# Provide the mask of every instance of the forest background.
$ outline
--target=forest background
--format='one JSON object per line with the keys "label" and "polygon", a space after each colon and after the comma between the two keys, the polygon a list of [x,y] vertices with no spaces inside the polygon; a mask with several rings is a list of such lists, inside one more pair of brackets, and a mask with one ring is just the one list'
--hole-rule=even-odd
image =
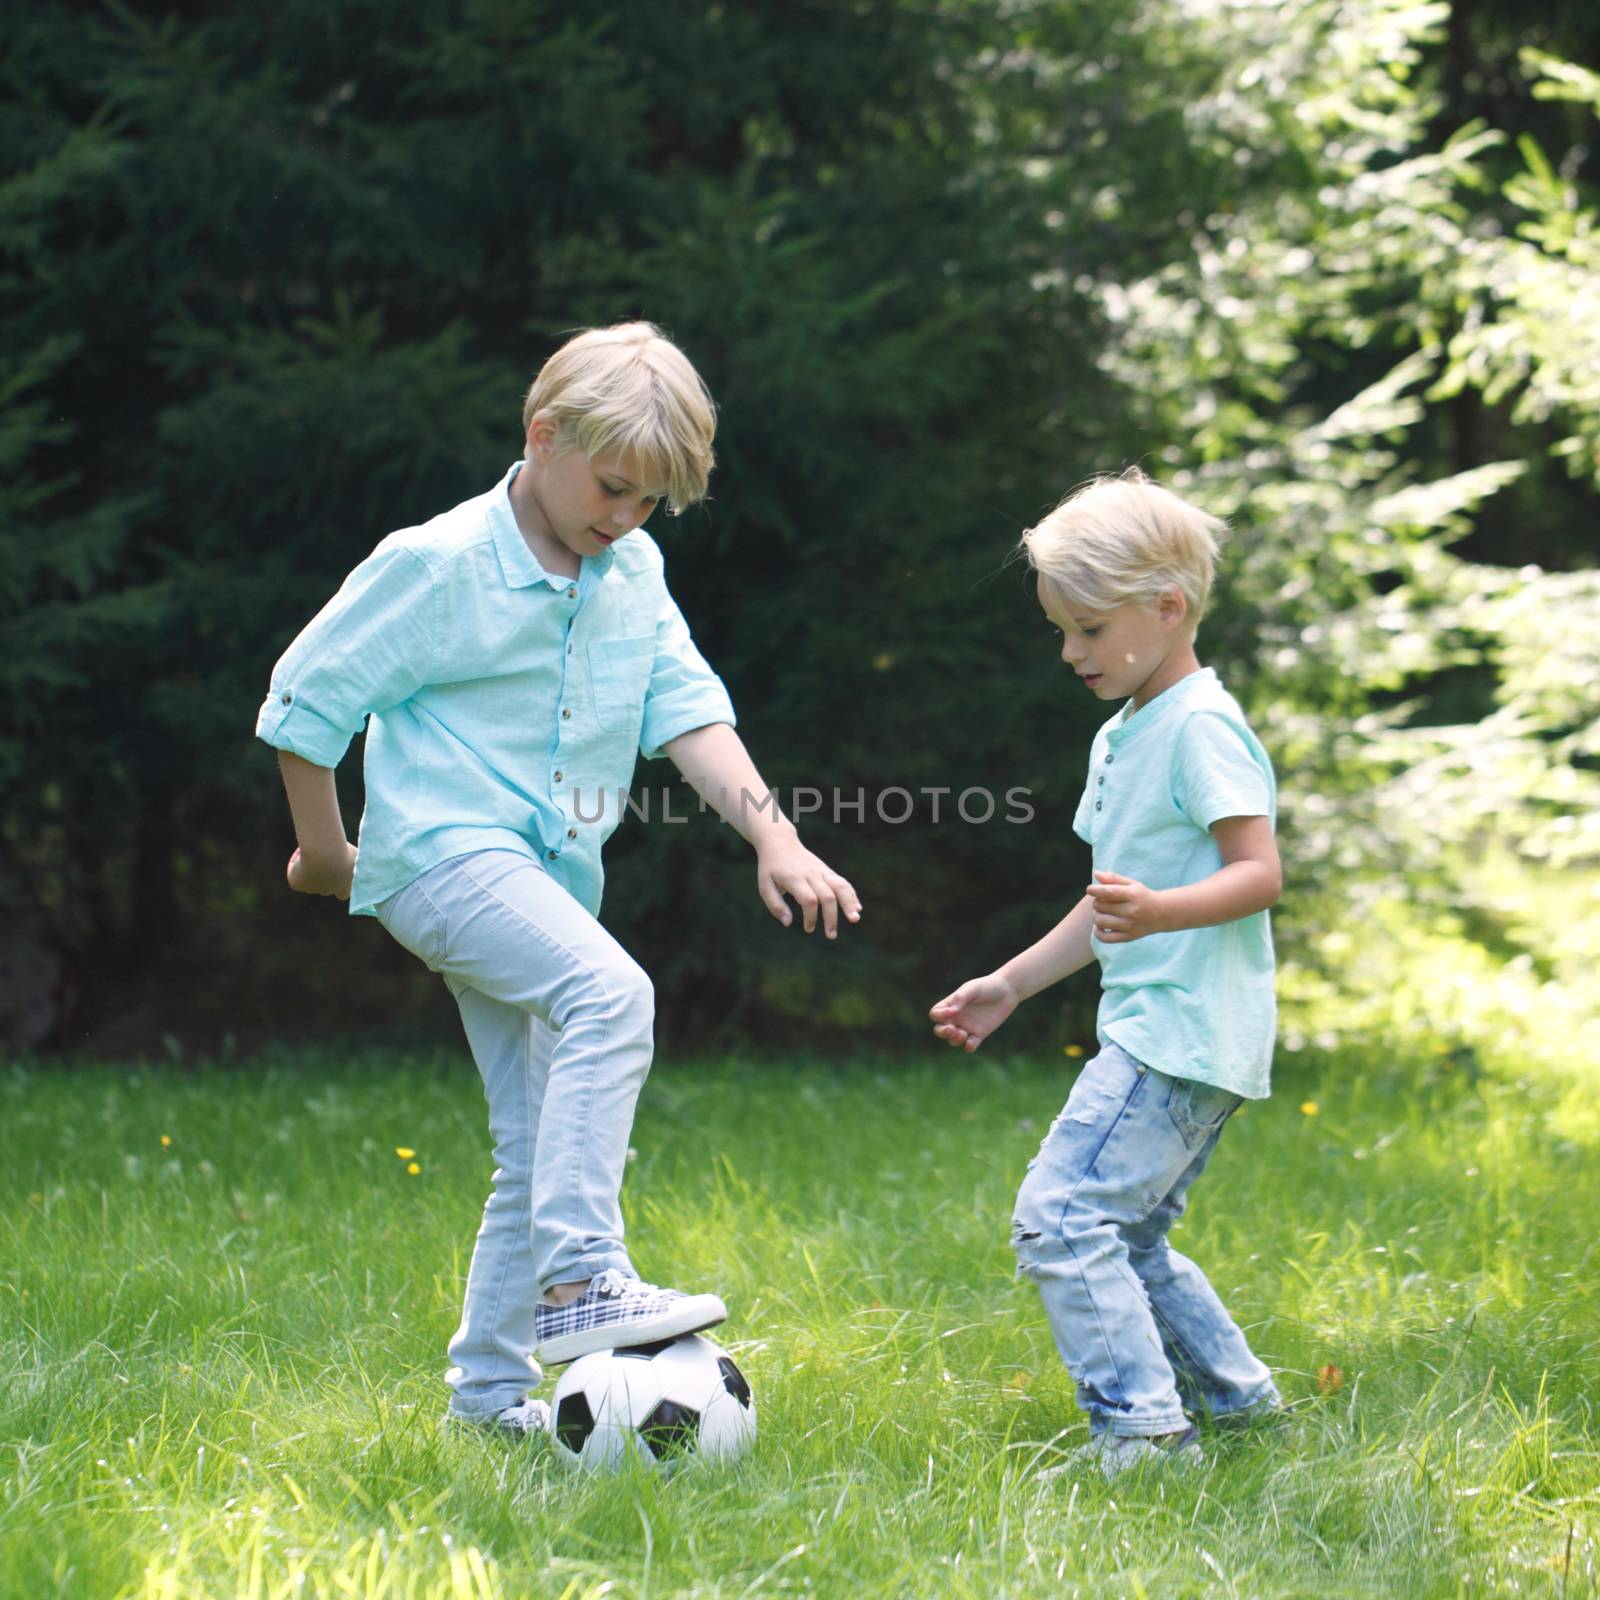
{"label": "forest background", "polygon": [[[1241,698],[1279,766],[1288,890],[1277,918],[1288,1049],[1314,1028],[1425,1029],[1464,1059],[1516,1042],[1519,1016],[1600,1061],[1584,980],[1597,954],[1600,433],[1600,233],[1596,229],[1600,19],[1590,6],[1482,0],[889,0],[557,5],[538,0],[152,5],[23,3],[0,41],[0,1019],[13,1049],[229,1055],[270,1039],[455,1035],[448,997],[372,924],[283,887],[291,833],[272,754],[251,732],[274,658],[377,539],[483,490],[519,452],[520,398],[539,363],[573,328],[643,315],[667,327],[705,375],[722,411],[711,502],[653,525],[679,602],[732,694],[765,777],[829,796],[804,836],[862,890],[868,915],[834,948],[782,933],[756,903],[748,851],[711,817],[627,822],[610,846],[606,921],[656,978],[663,1036],[675,1048],[917,1043],[930,1001],[1038,935],[1076,895],[1088,862],[1069,826],[1100,705],[1074,693],[1012,553],[1018,533],[1085,477],[1136,462],[1233,524],[1201,656]],[[1016,1042],[1087,1038],[1095,995],[1086,986],[1018,1017]],[[1505,883],[1546,898],[1581,888],[1563,938],[1525,934]],[[1029,789],[1032,821],[965,821],[955,797]],[[340,772],[352,832],[361,802],[356,751]],[[637,784],[658,796],[671,770],[641,764]]]}

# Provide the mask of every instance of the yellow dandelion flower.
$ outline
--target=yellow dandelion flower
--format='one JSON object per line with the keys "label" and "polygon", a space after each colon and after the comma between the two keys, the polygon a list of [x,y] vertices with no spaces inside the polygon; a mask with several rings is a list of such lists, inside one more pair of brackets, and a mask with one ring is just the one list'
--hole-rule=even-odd
{"label": "yellow dandelion flower", "polygon": [[411,1160],[406,1169],[409,1175],[419,1175],[422,1169],[419,1163]]}
{"label": "yellow dandelion flower", "polygon": [[166,1134],[161,1134],[159,1142],[163,1148],[170,1148],[172,1144],[172,1139],[170,1135]]}
{"label": "yellow dandelion flower", "polygon": [[1309,1117],[1313,1117],[1319,1114],[1320,1108],[1317,1102],[1310,1100],[1301,1103],[1300,1109],[1303,1115]]}
{"label": "yellow dandelion flower", "polygon": [[1070,1044],[1064,1047],[1064,1054],[1071,1058],[1078,1058],[1083,1056],[1085,1052],[1082,1046],[1075,1044]]}
{"label": "yellow dandelion flower", "polygon": [[412,1148],[406,1147],[395,1147],[395,1154],[399,1159],[409,1161],[415,1156],[415,1152]]}

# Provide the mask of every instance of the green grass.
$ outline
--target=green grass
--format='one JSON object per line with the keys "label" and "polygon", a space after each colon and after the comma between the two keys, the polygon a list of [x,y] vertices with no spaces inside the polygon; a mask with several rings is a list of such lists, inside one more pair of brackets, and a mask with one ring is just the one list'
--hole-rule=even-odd
{"label": "green grass", "polygon": [[733,1313],[722,1335],[755,1386],[761,1438],[736,1468],[591,1479],[566,1472],[542,1449],[440,1432],[443,1356],[489,1171],[481,1099],[469,1060],[286,1054],[223,1069],[10,1067],[0,1080],[0,1593],[8,1597],[363,1597],[771,1595],[1590,1595],[1596,1588],[1600,1485],[1600,1211],[1594,1143],[1554,1114],[1571,1084],[1465,1079],[1448,1058],[1304,1050],[1274,1097],[1233,1123],[1177,1237],[1205,1266],[1298,1407],[1285,1432],[1212,1443],[1202,1474],[1038,1483],[1036,1471],[1085,1435],[1030,1284],[1013,1281],[1007,1231],[1015,1185],[1069,1084],[1073,1063],[935,1054],[909,1069],[752,1060],[659,1067],[641,1106],[626,1194],[633,1252],[649,1277],[723,1292]]}

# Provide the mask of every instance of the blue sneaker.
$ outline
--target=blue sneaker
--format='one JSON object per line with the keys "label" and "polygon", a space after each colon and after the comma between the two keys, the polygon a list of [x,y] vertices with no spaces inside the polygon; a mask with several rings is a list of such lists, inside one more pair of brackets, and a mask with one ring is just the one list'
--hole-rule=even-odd
{"label": "blue sneaker", "polygon": [[689,1295],[651,1285],[612,1268],[596,1276],[577,1299],[564,1307],[538,1306],[535,1319],[535,1354],[540,1363],[563,1365],[593,1351],[671,1340],[719,1324],[727,1318],[723,1300],[712,1294]]}
{"label": "blue sneaker", "polygon": [[1154,1462],[1165,1468],[1193,1469],[1204,1465],[1205,1457],[1199,1441],[1198,1429],[1191,1425],[1178,1433],[1155,1437],[1130,1437],[1104,1433],[1083,1448],[1082,1455],[1093,1460],[1107,1479],[1113,1479],[1125,1472]]}
{"label": "blue sneaker", "polygon": [[1129,1437],[1103,1432],[1070,1452],[1066,1462],[1047,1469],[1036,1476],[1039,1482],[1074,1476],[1090,1466],[1096,1467],[1106,1479],[1113,1479],[1125,1472],[1152,1463],[1163,1467],[1188,1470],[1204,1466],[1205,1460],[1197,1429],[1192,1425],[1177,1433],[1155,1437]]}

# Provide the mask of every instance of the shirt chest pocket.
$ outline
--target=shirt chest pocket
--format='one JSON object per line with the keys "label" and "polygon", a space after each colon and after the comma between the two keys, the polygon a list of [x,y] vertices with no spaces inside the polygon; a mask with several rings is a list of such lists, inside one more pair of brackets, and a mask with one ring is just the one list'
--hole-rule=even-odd
{"label": "shirt chest pocket", "polygon": [[637,729],[642,721],[643,705],[653,662],[655,641],[652,634],[593,642],[588,647],[588,660],[595,718],[602,729],[617,732]]}

